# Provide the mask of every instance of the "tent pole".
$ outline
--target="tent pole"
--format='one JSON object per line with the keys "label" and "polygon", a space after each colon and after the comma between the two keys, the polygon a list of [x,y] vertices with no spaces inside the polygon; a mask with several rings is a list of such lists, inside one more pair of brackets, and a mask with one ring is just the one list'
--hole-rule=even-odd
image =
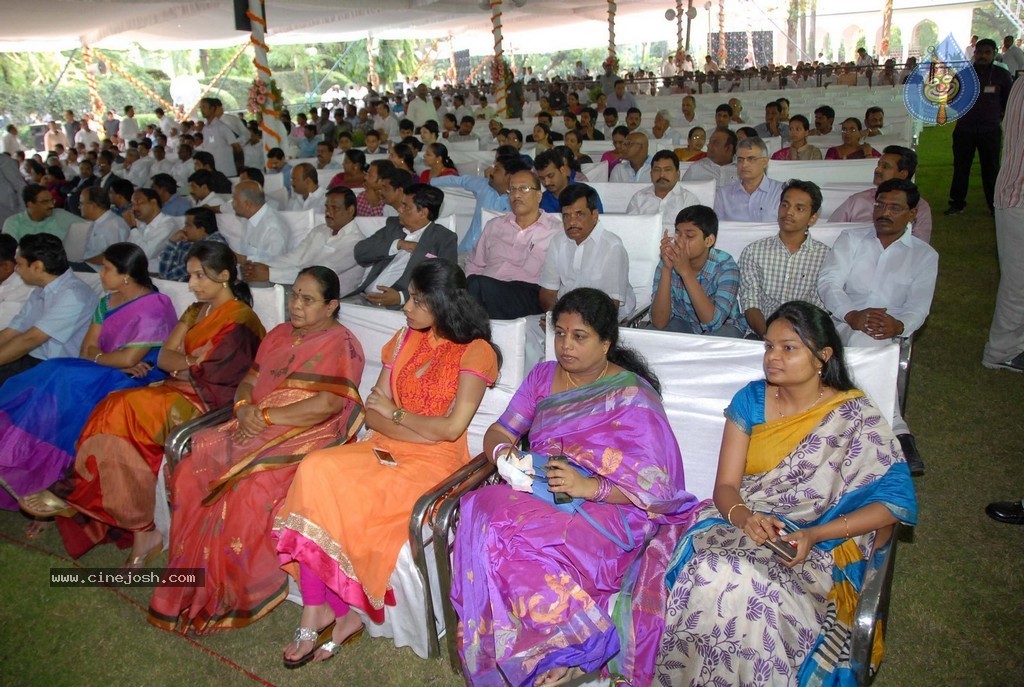
{"label": "tent pole", "polygon": [[344,59],[355,44],[355,40],[354,42],[349,42],[347,47],[343,54],[338,58],[332,66],[319,81],[314,89],[314,93],[320,94],[322,86],[341,62]]}
{"label": "tent pole", "polygon": [[49,109],[49,105],[56,90],[63,77],[66,73],[72,61],[76,56],[79,49],[75,47],[65,64],[60,74],[52,86],[49,92],[43,107],[44,112]]}

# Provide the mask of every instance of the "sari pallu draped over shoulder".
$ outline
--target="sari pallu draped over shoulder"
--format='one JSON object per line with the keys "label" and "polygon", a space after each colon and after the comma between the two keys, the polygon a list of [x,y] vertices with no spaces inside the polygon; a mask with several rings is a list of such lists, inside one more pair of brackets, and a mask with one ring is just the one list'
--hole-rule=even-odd
{"label": "sari pallu draped over shoulder", "polygon": [[[701,506],[696,523],[677,546],[666,579],[671,588],[666,626],[658,658],[657,681],[663,685],[717,684],[855,685],[849,662],[850,629],[875,532],[849,539],[818,542],[803,563],[790,571],[767,548],[757,546],[739,529],[727,524],[711,501]],[[754,511],[773,513],[795,530],[828,523],[871,503],[881,503],[903,523],[916,523],[916,502],[907,467],[892,431],[871,400],[858,391],[837,394],[830,402],[800,415],[753,427],[747,465],[761,463],[762,471],[745,474],[739,492]],[[876,667],[882,656],[881,633],[877,635],[872,660]]]}
{"label": "sari pallu draped over shoulder", "polygon": [[171,480],[172,518],[168,567],[207,569],[203,587],[160,587],[155,590],[149,609],[149,622],[164,629],[196,632],[245,627],[268,613],[287,597],[287,574],[281,569],[270,531],[300,461],[310,451],[350,441],[362,423],[363,411],[358,389],[365,361],[360,343],[348,329],[339,325],[295,340],[290,324],[282,324],[270,332],[260,348],[252,371],[257,375],[251,399],[258,409],[286,406],[325,392],[349,401],[339,413],[314,426],[271,425],[263,433],[240,445],[232,441],[239,424],[234,419],[218,427],[200,432],[193,438],[191,454],[175,468]]}
{"label": "sari pallu draped over shoulder", "polygon": [[[14,495],[24,496],[48,487],[62,477],[74,459],[75,445],[90,413],[96,405],[112,392],[146,385],[164,378],[165,374],[155,366],[160,347],[174,327],[176,316],[170,299],[160,293],[149,293],[113,309],[108,309],[110,297],[100,300],[92,321],[101,326],[98,344],[102,353],[110,353],[127,348],[148,348],[143,360],[154,367],[144,376],[135,379],[120,369],[77,358],[61,358],[45,361],[25,372],[9,379],[0,390],[0,479]],[[0,508],[17,509],[17,501],[4,490],[0,490]]]}
{"label": "sari pallu draped over shoulder", "polygon": [[122,539],[114,529],[134,531],[146,529],[152,525],[156,479],[167,437],[174,428],[203,414],[230,404],[238,384],[251,366],[259,344],[265,333],[259,319],[249,306],[237,300],[231,300],[213,310],[197,323],[202,304],[196,303],[187,309],[180,321],[190,326],[183,341],[185,354],[199,356],[202,362],[190,368],[190,379],[169,379],[148,387],[109,394],[92,412],[81,434],[71,476],[54,485],[54,491],[80,512],[75,518],[58,518],[58,525],[68,552],[76,558],[109,537],[118,539],[118,545],[128,546],[131,539]]}
{"label": "sari pallu draped over shoulder", "polygon": [[[623,550],[581,517],[570,516],[539,499],[502,485],[482,489],[464,498],[456,545],[452,597],[460,618],[460,650],[470,684],[477,685],[528,684],[551,668],[575,666],[595,671],[617,656],[611,671],[629,678],[653,662],[666,593],[662,577],[666,556],[656,553],[673,549],[661,539],[679,534],[689,524],[696,499],[685,490],[680,452],[657,394],[645,381],[626,371],[564,393],[550,394],[558,364],[543,363],[534,368],[498,422],[514,435],[530,434],[532,452],[561,456],[610,480],[631,502],[623,505],[588,502],[583,505],[588,515],[621,540],[636,542],[630,551]],[[608,601],[621,588],[639,602],[612,621]]]}

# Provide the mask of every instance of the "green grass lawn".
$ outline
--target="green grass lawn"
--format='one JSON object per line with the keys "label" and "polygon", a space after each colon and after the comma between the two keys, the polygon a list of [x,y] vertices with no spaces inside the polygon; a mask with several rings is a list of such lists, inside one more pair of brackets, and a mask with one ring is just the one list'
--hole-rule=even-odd
{"label": "green grass lawn", "polygon": [[[891,612],[888,655],[876,686],[1024,685],[1024,642],[1015,634],[1024,612],[1024,528],[994,523],[982,511],[988,502],[1024,497],[1024,376],[984,369],[980,363],[998,280],[993,221],[987,213],[976,166],[966,213],[952,218],[943,217],[951,171],[951,126],[924,131],[918,182],[935,211],[933,245],[940,253],[940,273],[932,314],[916,346],[907,417],[929,471],[916,481],[921,524],[899,549]],[[106,589],[65,589],[48,587],[48,569],[65,564],[46,552],[21,546],[24,519],[19,513],[0,513],[0,685],[247,685],[251,684],[368,686],[463,685],[442,660],[425,661],[385,640],[363,640],[323,665],[287,672],[281,665],[280,652],[298,621],[299,607],[287,603],[250,628],[190,640],[151,628],[142,615],[149,596],[144,589],[128,590],[122,597]],[[120,565],[126,554],[107,545],[90,552],[80,563],[97,567]],[[55,530],[51,529],[34,545],[47,551],[63,553]]]}

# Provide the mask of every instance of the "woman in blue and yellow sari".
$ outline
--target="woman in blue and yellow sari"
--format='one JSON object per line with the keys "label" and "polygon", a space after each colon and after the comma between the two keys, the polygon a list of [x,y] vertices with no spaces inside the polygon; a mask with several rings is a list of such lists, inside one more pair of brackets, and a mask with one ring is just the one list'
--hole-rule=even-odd
{"label": "woman in blue and yellow sari", "polygon": [[916,523],[916,502],[907,465],[889,425],[871,399],[855,388],[845,368],[841,342],[827,313],[805,302],[787,302],[768,321],[764,360],[765,380],[753,382],[737,393],[728,408],[713,501],[703,504],[696,523],[676,548],[666,579],[671,589],[657,669],[657,684],[688,685],[726,684],[817,685],[843,684],[849,674],[849,626],[854,612],[867,556],[872,550],[875,531],[898,522]]}
{"label": "woman in blue and yellow sari", "polygon": [[[148,385],[164,378],[167,374],[156,367],[156,360],[161,346],[175,325],[176,315],[170,299],[157,291],[149,276],[146,255],[136,244],[115,242],[104,251],[100,279],[107,296],[99,301],[78,358],[60,358],[46,361],[6,382],[0,391],[0,478],[7,490],[0,490],[0,509],[18,509],[17,499],[46,487],[61,478],[74,460],[76,442],[93,408],[111,392]],[[32,524],[27,531],[31,537],[39,531],[39,525]]]}

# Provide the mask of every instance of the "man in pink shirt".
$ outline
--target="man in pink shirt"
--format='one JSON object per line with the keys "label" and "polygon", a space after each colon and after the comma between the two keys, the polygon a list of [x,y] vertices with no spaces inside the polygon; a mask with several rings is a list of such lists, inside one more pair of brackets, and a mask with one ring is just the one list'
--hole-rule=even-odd
{"label": "man in pink shirt", "polygon": [[[912,180],[916,171],[917,163],[917,153],[909,148],[891,144],[885,148],[882,155],[879,159],[874,172],[873,181],[875,187],[892,178]],[[852,195],[832,214],[828,222],[872,222],[876,188],[870,188]],[[911,227],[911,235],[929,244],[932,230],[932,215],[930,207],[922,197],[917,207],[917,215]]]}
{"label": "man in pink shirt", "polygon": [[533,171],[520,171],[509,178],[509,196],[512,212],[488,221],[466,263],[469,292],[483,305],[492,319],[512,319],[543,313],[539,298],[540,288],[539,283],[550,239],[561,230],[558,216],[541,212],[540,205],[542,190],[538,177]]}

